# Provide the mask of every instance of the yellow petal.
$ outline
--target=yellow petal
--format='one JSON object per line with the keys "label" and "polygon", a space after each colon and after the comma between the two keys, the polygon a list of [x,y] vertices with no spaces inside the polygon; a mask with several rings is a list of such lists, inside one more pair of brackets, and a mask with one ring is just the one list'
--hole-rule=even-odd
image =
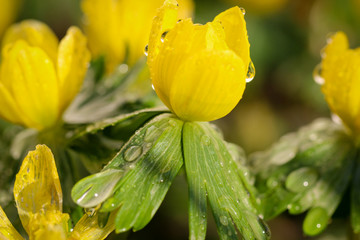
{"label": "yellow petal", "polygon": [[26,20],[16,24],[12,25],[6,32],[3,39],[2,44],[3,47],[10,43],[14,43],[18,40],[23,40],[27,42],[31,46],[38,47],[45,51],[54,63],[57,57],[58,40],[56,36],[50,28],[45,24],[39,21],[35,20]]}
{"label": "yellow petal", "polygon": [[0,206],[0,239],[3,240],[22,240],[23,238],[21,236],[12,225],[8,219],[2,208]]}
{"label": "yellow petal", "polygon": [[59,83],[60,95],[60,112],[63,112],[67,106],[68,106],[79,91],[82,85],[89,64],[90,58],[90,54],[87,48],[87,42],[86,38],[77,27],[70,27],[66,35],[61,41],[59,47],[57,66]]}
{"label": "yellow petal", "polygon": [[241,98],[245,88],[245,82],[246,68],[244,62],[233,52],[229,50],[205,50],[193,55],[186,61],[182,63],[177,72],[170,92],[170,100],[172,108],[176,115],[185,120],[196,121],[211,121],[222,117],[229,113],[234,108]]}
{"label": "yellow petal", "polygon": [[42,212],[34,214],[30,219],[29,224],[29,240],[43,240],[47,239],[56,240],[66,240],[68,233],[68,225],[69,215],[58,211],[49,210],[51,211]]}
{"label": "yellow petal", "polygon": [[14,195],[20,218],[25,230],[30,234],[30,223],[37,213],[41,213],[45,214],[56,212],[62,212],[62,192],[54,158],[49,148],[44,145],[37,145],[35,151],[30,151],[24,160],[16,177],[14,188]]}
{"label": "yellow petal", "polygon": [[175,25],[178,19],[178,5],[176,0],[165,0],[163,6],[159,8],[156,15],[153,20],[152,25],[148,46],[148,50],[147,54],[148,54],[147,62],[151,72],[152,65],[154,60],[157,56],[159,52],[159,47],[161,44],[161,37],[164,32],[172,29]]}
{"label": "yellow petal", "polygon": [[1,82],[1,79],[0,81],[0,105],[2,106],[0,109],[0,117],[10,122],[27,126],[36,126],[36,123],[34,122],[25,115],[21,113],[20,109],[8,90]]}
{"label": "yellow petal", "polygon": [[229,48],[235,52],[243,60],[245,64],[250,64],[250,45],[248,41],[248,37],[247,33],[246,24],[243,13],[239,7],[233,7],[221,13],[216,17],[215,16],[214,22],[220,22],[224,29],[226,37],[226,41]]}
{"label": "yellow petal", "polygon": [[163,39],[163,43],[159,47],[159,53],[152,65],[151,77],[155,90],[162,101],[172,110],[172,107],[169,98],[170,91],[180,65],[190,57],[198,52],[206,49],[210,50],[215,49],[220,50],[227,50],[228,48],[225,42],[225,37],[223,29],[219,23],[209,23],[205,25],[194,25],[190,19],[186,19],[177,23],[174,28],[169,31]]}
{"label": "yellow petal", "polygon": [[40,129],[46,128],[54,125],[58,118],[58,86],[57,79],[53,63],[44,51],[37,47],[32,47],[22,40],[18,40],[16,43],[7,45],[3,50],[3,56],[1,68],[1,82],[7,90],[18,107],[18,111],[24,116],[24,120],[14,121],[21,122],[28,127]]}
{"label": "yellow petal", "polygon": [[115,223],[114,223],[116,215],[116,211],[114,211],[114,212],[110,214],[108,221],[105,227],[101,228],[99,227],[98,220],[98,213],[96,212],[92,215],[91,216],[86,214],[80,219],[74,228],[69,238],[69,240],[101,240],[106,238],[115,228]]}
{"label": "yellow petal", "polygon": [[360,70],[358,66],[360,65],[360,51],[356,50],[348,49],[348,43],[346,35],[342,32],[338,32],[329,39],[329,43],[324,50],[324,54],[322,64],[322,69],[321,76],[324,78],[325,82],[322,86],[322,90],[326,98],[328,104],[331,110],[340,117],[343,121],[356,135],[360,134]]}
{"label": "yellow petal", "polygon": [[[127,64],[132,65],[144,56],[144,48],[148,42],[150,33],[152,20],[156,13],[158,8],[164,3],[164,0],[140,0],[136,1],[116,0],[83,0],[81,5],[84,13],[84,30],[89,40],[89,45],[93,55],[97,57],[101,55],[105,55],[107,70],[108,73],[112,72],[117,65],[126,61]],[[193,4],[192,0],[179,0],[179,16],[182,18],[191,16],[193,9]]]}

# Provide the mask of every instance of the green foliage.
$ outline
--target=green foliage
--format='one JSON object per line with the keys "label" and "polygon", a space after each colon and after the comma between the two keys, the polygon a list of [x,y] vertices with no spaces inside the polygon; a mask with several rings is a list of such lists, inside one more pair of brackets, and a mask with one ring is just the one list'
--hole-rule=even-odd
{"label": "green foliage", "polygon": [[[116,211],[115,223],[117,232],[123,232],[132,229],[136,231],[143,228],[152,218],[159,207],[175,177],[184,163],[189,186],[190,239],[205,239],[207,222],[207,200],[208,198],[217,226],[220,239],[238,239],[236,227],[241,235],[247,239],[269,239],[270,233],[264,221],[258,216],[259,208],[255,190],[252,186],[251,175],[248,169],[244,165],[244,154],[241,149],[235,145],[226,143],[209,123],[196,123],[184,122],[170,114],[153,111],[144,111],[115,121],[107,121],[108,125],[100,124],[89,127],[83,132],[78,134],[76,140],[92,134],[107,133],[112,132],[112,137],[121,133],[121,123],[128,122],[123,129],[129,129],[129,126],[137,125],[140,118],[143,123],[154,114],[159,114],[140,128],[129,138],[116,155],[100,172],[89,176],[78,182],[72,190],[72,198],[79,205],[86,208],[92,208],[99,207],[99,211],[103,213]],[[113,127],[117,131],[108,131]],[[98,222],[103,222],[106,216]]]}
{"label": "green foliage", "polygon": [[215,219],[220,239],[238,239],[235,225],[244,239],[268,239],[270,236],[270,232],[261,218],[257,215],[258,211],[257,201],[254,193],[254,189],[250,186],[249,181],[244,173],[246,170],[236,163],[226,146],[224,142],[215,131],[208,123],[197,123],[185,122],[183,132],[183,148],[187,178],[189,185],[189,211],[190,239],[205,239],[206,229],[206,222],[207,200],[208,199]]}
{"label": "green foliage", "polygon": [[[257,153],[252,156],[253,167],[257,174],[257,178],[256,185],[261,194],[260,197],[263,202],[263,211],[266,219],[271,219],[287,209],[292,214],[299,214],[309,210],[304,220],[303,227],[305,234],[313,236],[318,234],[325,229],[349,185],[355,163],[356,153],[352,140],[345,132],[343,128],[329,120],[325,119],[319,119],[313,123],[300,129],[298,132],[289,134],[283,137],[267,151],[261,153]],[[358,222],[356,216],[354,216],[355,222]],[[356,196],[355,191],[353,196]]]}

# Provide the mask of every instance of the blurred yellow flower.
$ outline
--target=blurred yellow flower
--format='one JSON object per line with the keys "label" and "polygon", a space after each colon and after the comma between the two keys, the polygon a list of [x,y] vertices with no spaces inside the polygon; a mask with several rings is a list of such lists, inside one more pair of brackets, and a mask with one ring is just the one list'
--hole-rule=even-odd
{"label": "blurred yellow flower", "polygon": [[0,117],[12,122],[40,130],[54,126],[60,119],[63,112],[71,102],[80,89],[90,60],[90,54],[86,46],[87,42],[85,37],[77,27],[71,27],[64,38],[59,43],[54,33],[43,23],[33,20],[28,20],[12,26],[8,29],[4,36],[2,51],[2,60],[0,68],[0,103],[2,107],[0,109]]}
{"label": "blurred yellow flower", "polygon": [[[105,239],[108,234],[114,230],[114,218],[111,214],[107,225],[103,228],[99,228],[96,214],[90,216],[86,214],[81,218],[74,228],[72,232],[68,232],[68,225],[69,215],[62,212],[62,192],[54,158],[49,148],[44,145],[38,145],[34,151],[30,151],[24,160],[16,177],[14,188],[14,196],[20,219],[24,228],[28,234],[30,240],[42,240],[46,239],[59,240],[68,239],[74,240],[78,239],[87,240],[96,240]],[[23,239],[11,224],[0,206],[0,239],[13,240],[18,240]]]}
{"label": "blurred yellow flower", "polygon": [[[126,61],[127,64],[132,65],[144,55],[144,48],[148,41],[151,27],[151,22],[156,13],[156,11],[162,4],[164,0],[140,0],[136,1],[120,0],[82,0],[82,9],[84,13],[84,30],[89,40],[89,47],[95,57],[105,55],[106,61],[107,73],[112,72],[117,65]],[[193,4],[192,0],[180,0],[181,5],[180,12],[180,17],[187,17],[191,16],[193,8]]]}
{"label": "blurred yellow flower", "polygon": [[148,46],[148,62],[153,86],[160,99],[181,119],[193,121],[212,121],[227,115],[237,104],[241,98],[246,84],[246,75],[250,61],[249,46],[246,25],[241,8],[235,7],[221,13],[212,21],[205,25],[195,24],[189,19],[178,21],[177,12],[177,2],[173,0],[167,0],[154,19]]}
{"label": "blurred yellow flower", "polygon": [[319,76],[314,75],[317,80],[323,81],[321,89],[332,112],[340,117],[343,122],[351,131],[356,136],[360,136],[360,52],[360,48],[354,49],[349,49],[348,39],[343,32],[338,32],[328,39],[328,43],[323,52],[321,65],[321,72],[318,72]]}
{"label": "blurred yellow flower", "polygon": [[20,3],[20,1],[18,0],[0,0],[0,39],[6,29],[11,23],[15,21],[17,11],[19,7]]}

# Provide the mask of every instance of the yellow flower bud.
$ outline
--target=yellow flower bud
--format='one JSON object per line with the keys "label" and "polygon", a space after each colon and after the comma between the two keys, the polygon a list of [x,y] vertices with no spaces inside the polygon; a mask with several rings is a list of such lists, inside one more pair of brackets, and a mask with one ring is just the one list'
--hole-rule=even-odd
{"label": "yellow flower bud", "polygon": [[[89,40],[89,45],[93,55],[96,56],[104,55],[106,59],[107,72],[113,71],[116,66],[126,60],[129,65],[133,65],[138,59],[144,55],[144,49],[148,40],[151,27],[151,22],[156,13],[157,8],[162,5],[163,0],[140,0],[136,1],[122,0],[82,0],[82,9],[84,13],[84,26],[85,32]],[[193,4],[192,0],[180,0],[182,7],[179,14],[183,17],[188,17],[192,14]]]}
{"label": "yellow flower bud", "polygon": [[181,119],[192,121],[212,121],[227,115],[237,104],[241,98],[245,88],[247,71],[250,62],[249,45],[245,21],[242,10],[236,6],[218,15],[213,21],[203,25],[195,24],[189,19],[178,21],[177,10],[178,6],[176,0],[167,0],[164,4],[154,19],[148,46],[148,62],[153,86],[160,99]]}
{"label": "yellow flower bud", "polygon": [[315,72],[315,79],[322,84],[321,89],[332,112],[340,117],[343,122],[351,131],[356,136],[360,136],[360,52],[360,48],[354,49],[349,49],[348,39],[343,32],[338,32],[328,39],[328,43],[323,52],[321,65],[316,70],[319,72]]}
{"label": "yellow flower bud", "polygon": [[0,117],[12,122],[40,130],[54,126],[60,118],[63,112],[71,102],[80,89],[90,60],[90,55],[86,45],[86,39],[77,27],[71,27],[64,38],[59,43],[53,32],[43,23],[33,20],[27,20],[13,26],[8,29],[4,36],[2,54],[2,60],[0,68],[0,103],[2,107],[0,109]]}

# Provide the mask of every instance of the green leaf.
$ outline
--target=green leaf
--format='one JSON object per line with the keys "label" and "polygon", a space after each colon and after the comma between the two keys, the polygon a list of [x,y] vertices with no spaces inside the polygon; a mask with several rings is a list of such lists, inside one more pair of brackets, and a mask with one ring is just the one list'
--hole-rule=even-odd
{"label": "green leaf", "polygon": [[73,199],[80,205],[86,207],[94,207],[102,202],[101,212],[117,211],[115,223],[117,232],[123,232],[132,228],[136,231],[142,228],[151,220],[164,198],[173,180],[177,174],[183,163],[181,148],[181,135],[183,122],[169,114],[162,114],[152,120],[134,134],[114,158],[100,173],[92,175],[78,182],[74,187],[72,193]]}
{"label": "green leaf", "polygon": [[324,119],[320,119],[296,132],[285,136],[271,148],[264,152],[252,155],[252,161],[254,169],[257,174],[256,186],[258,187],[263,204],[265,219],[269,219],[278,215],[287,209],[293,214],[298,214],[310,209],[305,219],[303,227],[305,234],[313,236],[318,234],[324,230],[340,202],[344,193],[348,186],[350,181],[354,164],[355,149],[352,141],[342,128],[329,120]]}
{"label": "green leaf", "polygon": [[129,114],[125,114],[89,125],[84,127],[80,130],[77,130],[69,140],[68,147],[72,149],[75,154],[77,154],[77,158],[82,160],[85,165],[90,172],[98,172],[102,167],[104,165],[112,159],[115,154],[119,151],[124,142],[128,140],[134,133],[137,129],[155,116],[168,111],[165,109],[157,108],[155,109],[146,109]]}
{"label": "green leaf", "polygon": [[[147,69],[144,58],[142,59],[130,68],[125,64],[121,64],[110,74],[106,75],[102,78],[104,63],[102,57],[93,62],[84,82],[84,85],[81,91],[69,107],[63,117],[65,122],[71,124],[85,124],[101,120],[107,118],[149,107],[154,107],[154,105],[148,101],[148,98],[156,95],[152,93],[150,85],[148,81],[142,81],[146,78],[148,80],[148,74],[143,74]],[[141,86],[136,86],[140,83]],[[143,82],[146,84],[141,85]]]}
{"label": "green leaf", "polygon": [[[360,165],[358,161],[357,162],[352,183],[351,196],[351,221],[352,227],[355,233],[360,233]],[[356,159],[359,160],[359,158]]]}
{"label": "green leaf", "polygon": [[183,148],[186,172],[189,185],[189,215],[190,239],[205,239],[206,227],[206,213],[207,203],[206,199],[208,199],[212,210],[217,227],[220,239],[238,239],[236,227],[244,239],[267,239],[271,236],[269,230],[264,222],[258,215],[258,211],[257,202],[253,194],[253,189],[246,187],[251,186],[244,172],[245,167],[239,168],[239,162],[234,160],[233,156],[238,157],[242,155],[236,152],[232,156],[226,144],[214,129],[207,123],[199,123],[185,122],[183,130]]}

